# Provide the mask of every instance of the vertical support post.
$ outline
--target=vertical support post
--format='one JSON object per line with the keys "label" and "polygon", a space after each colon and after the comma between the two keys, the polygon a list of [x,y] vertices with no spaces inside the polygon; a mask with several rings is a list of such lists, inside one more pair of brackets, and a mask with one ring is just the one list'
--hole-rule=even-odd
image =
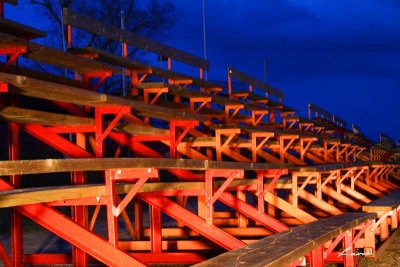
{"label": "vertical support post", "polygon": [[0,17],[4,17],[4,1],[2,0],[0,0]]}
{"label": "vertical support post", "polygon": [[113,174],[111,170],[106,170],[105,173],[106,193],[108,201],[107,202],[107,214],[108,230],[108,234],[109,242],[114,246],[118,248],[118,217],[114,216],[114,209],[117,205],[117,196]]}
{"label": "vertical support post", "polygon": [[364,252],[365,255],[375,255],[375,249],[376,247],[375,240],[374,221],[371,221],[373,222],[369,225],[364,234],[365,239]]}
{"label": "vertical support post", "polygon": [[[99,140],[98,139],[103,133],[103,114],[101,110],[101,107],[97,107],[96,109],[95,107],[95,140]],[[96,141],[95,153],[96,157],[100,158],[103,157],[104,152],[103,141],[99,142]]]}
{"label": "vertical support post", "polygon": [[343,241],[343,246],[346,252],[345,254],[344,261],[344,266],[347,267],[352,267],[356,266],[355,247],[355,246],[352,241],[353,241],[354,230],[352,229],[347,231],[346,230]]}
{"label": "vertical support post", "polygon": [[317,188],[316,193],[316,197],[320,200],[322,200],[322,174],[319,172],[318,172],[316,180],[316,184]]}
{"label": "vertical support post", "polygon": [[172,69],[172,60],[169,56],[167,62],[168,66],[168,70],[171,71]]}
{"label": "vertical support post", "polygon": [[284,153],[285,145],[285,139],[282,137],[279,138],[279,143],[280,147],[279,150],[280,156],[280,160],[283,164],[285,161],[285,156],[284,158],[285,151]]}
{"label": "vertical support post", "polygon": [[71,25],[67,25],[67,40],[68,48],[72,48],[72,27]]}
{"label": "vertical support post", "polygon": [[142,238],[143,234],[143,206],[141,200],[137,199],[134,202],[134,214],[135,218],[134,221],[135,227],[136,239],[139,240]]}
{"label": "vertical support post", "polygon": [[222,144],[221,135],[220,131],[216,130],[215,132],[216,144],[216,160],[218,161],[222,160],[222,146],[221,148]]}
{"label": "vertical support post", "polygon": [[298,179],[297,174],[292,173],[292,204],[294,208],[297,208],[298,206]]}
{"label": "vertical support post", "polygon": [[231,75],[231,71],[232,70],[228,69],[228,97],[231,98],[232,90],[232,79],[230,73]]}
{"label": "vertical support post", "polygon": [[273,123],[275,123],[275,110],[273,109],[271,109],[269,114],[270,118],[270,122]]}
{"label": "vertical support post", "polygon": [[[11,212],[11,249],[12,259],[15,266],[23,266],[23,229],[22,216],[13,209]],[[21,129],[19,125],[13,122],[8,122],[9,156],[9,160],[20,160],[20,133]],[[11,175],[10,178],[10,182],[13,186],[17,188],[21,186],[21,177],[18,175]],[[10,104],[13,106],[18,106],[18,99],[13,97]]]}
{"label": "vertical support post", "polygon": [[207,223],[212,225],[213,223],[213,213],[214,209],[213,204],[211,201],[213,197],[213,175],[211,170],[207,170],[205,173],[205,195],[206,205],[205,218]]}
{"label": "vertical support post", "polygon": [[[13,209],[11,212],[11,250],[14,266],[22,266],[23,264],[22,260],[23,256],[23,229],[22,218],[20,214]],[[20,126],[13,122],[8,123],[9,147],[9,160],[16,160],[20,159]],[[19,175],[11,175],[10,178],[10,183],[15,187],[20,187],[21,183],[21,179]],[[13,104],[16,104],[17,100],[13,99]]]}
{"label": "vertical support post", "polygon": [[171,119],[170,124],[170,158],[175,158],[176,156],[176,123],[173,119],[172,121]]}
{"label": "vertical support post", "polygon": [[138,96],[138,91],[139,79],[137,71],[131,71],[130,76],[131,93],[132,96]]}
{"label": "vertical support post", "polygon": [[324,245],[323,245],[318,246],[318,247],[311,251],[310,256],[310,267],[323,267],[324,265],[324,255],[323,251]]}
{"label": "vertical support post", "polygon": [[[389,228],[388,217],[386,217],[383,221],[382,219],[380,226],[379,225],[380,231],[380,237],[381,241],[386,240],[388,238],[389,234]],[[384,216],[383,214],[382,216]]]}
{"label": "vertical support post", "polygon": [[150,224],[151,234],[150,238],[151,242],[151,249],[152,253],[161,253],[162,249],[162,239],[161,218],[161,214],[160,210],[156,207],[152,205],[150,205]]}
{"label": "vertical support post", "polygon": [[[86,206],[73,206],[72,209],[72,219],[79,225],[85,228],[87,228],[88,224],[88,211]],[[74,246],[72,250],[73,258],[73,262],[74,266],[87,266],[88,262],[88,255],[82,250]],[[84,173],[85,172],[73,172],[71,173],[72,183],[77,185],[81,184],[85,184],[86,181]]]}
{"label": "vertical support post", "polygon": [[[240,213],[238,215],[238,227],[241,228],[246,228],[247,226],[247,217]],[[243,201],[246,202],[246,191],[242,190],[237,190],[237,197],[238,199]]]}
{"label": "vertical support post", "polygon": [[[267,211],[269,216],[274,217],[276,217],[276,210],[275,206],[270,203],[268,203],[268,211]],[[276,192],[276,190],[272,189],[271,188],[271,193],[274,193],[272,194],[277,195]]]}
{"label": "vertical support post", "polygon": [[257,171],[257,187],[258,207],[258,212],[262,214],[265,212],[265,207],[264,196],[263,191],[264,193],[264,178],[263,171]]}

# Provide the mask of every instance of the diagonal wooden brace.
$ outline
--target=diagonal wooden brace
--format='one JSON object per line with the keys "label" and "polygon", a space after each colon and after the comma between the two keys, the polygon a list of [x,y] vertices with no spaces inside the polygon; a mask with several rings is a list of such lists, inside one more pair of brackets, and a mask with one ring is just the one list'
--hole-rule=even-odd
{"label": "diagonal wooden brace", "polygon": [[220,186],[218,190],[214,193],[212,198],[208,200],[206,204],[209,205],[213,205],[219,197],[231,183],[235,178],[238,178],[243,177],[244,173],[243,170],[235,170],[231,172],[231,173],[227,178],[227,180]]}
{"label": "diagonal wooden brace", "polygon": [[132,200],[135,196],[137,193],[147,181],[150,178],[146,177],[141,177],[143,178],[139,178],[139,179],[125,197],[119,204],[117,207],[113,206],[113,213],[115,217],[117,217],[123,212],[126,207]]}
{"label": "diagonal wooden brace", "polygon": [[327,250],[325,250],[323,254],[324,254],[324,259],[326,259],[334,250],[343,239],[345,235],[343,232],[342,234],[338,235]]}
{"label": "diagonal wooden brace", "polygon": [[[98,72],[88,72],[83,74],[83,78],[85,87],[94,91],[97,91],[100,86],[105,80],[108,77],[112,76],[112,72],[110,71],[100,71]],[[98,82],[92,87],[90,87],[90,80],[95,78],[99,78]]]}
{"label": "diagonal wooden brace", "polygon": [[370,220],[366,221],[363,225],[363,226],[358,233],[353,239],[352,243],[353,243],[354,246],[357,242],[368,228],[372,223],[372,220]]}
{"label": "diagonal wooden brace", "polygon": [[10,267],[14,266],[11,259],[10,258],[10,257],[7,252],[7,251],[1,242],[0,243],[0,260],[3,261],[4,265],[4,266],[9,267]]}
{"label": "diagonal wooden brace", "polygon": [[[191,120],[193,121],[186,121],[188,120],[182,121],[173,120],[171,121],[170,122],[170,137],[169,135],[170,143],[170,157],[173,158],[176,156],[176,149],[180,142],[183,140],[190,130],[199,125],[198,121]],[[177,128],[181,127],[180,128],[184,127],[184,129],[181,134],[177,137],[176,135],[177,133]]]}
{"label": "diagonal wooden brace", "polygon": [[8,67],[15,62],[18,57],[22,54],[27,53],[27,47],[25,46],[14,46],[10,47],[4,47],[0,48],[0,55],[5,55],[9,56],[9,57],[6,64],[3,66],[2,70],[6,71]]}
{"label": "diagonal wooden brace", "polygon": [[103,114],[108,113],[116,113],[116,115],[113,120],[112,120],[108,126],[100,135],[96,136],[96,143],[99,144],[104,141],[104,140],[108,135],[114,127],[122,117],[122,116],[126,114],[130,114],[131,110],[131,108],[127,106],[125,107],[118,107],[117,109],[113,108],[107,108],[104,110],[100,110],[100,112],[99,116],[101,117]]}

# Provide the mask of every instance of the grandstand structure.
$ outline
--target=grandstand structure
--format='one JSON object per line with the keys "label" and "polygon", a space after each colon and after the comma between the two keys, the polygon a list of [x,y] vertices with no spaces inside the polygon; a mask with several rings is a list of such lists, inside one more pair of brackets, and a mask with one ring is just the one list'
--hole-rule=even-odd
{"label": "grandstand structure", "polygon": [[[209,62],[191,54],[104,23],[64,8],[64,20],[68,37],[68,51],[62,51],[37,43],[35,39],[46,37],[45,32],[5,18],[3,4],[17,4],[16,0],[0,0],[0,54],[6,59],[0,66],[0,123],[9,134],[1,136],[3,150],[8,148],[8,157],[0,160],[0,209],[11,209],[9,245],[0,239],[0,260],[7,266],[70,264],[74,266],[87,266],[92,263],[113,266],[141,266],[153,264],[197,264],[201,266],[323,266],[327,263],[356,266],[359,256],[374,258],[397,236],[400,213],[400,172],[397,147],[383,134],[380,142],[376,144],[364,137],[356,125],[349,129],[346,121],[314,104],[308,104],[308,118],[300,117],[295,110],[287,106],[282,91],[232,67],[227,68],[227,88],[204,79],[203,74],[211,68]],[[168,67],[164,69],[115,54],[92,47],[71,47],[75,29],[123,43],[125,51],[133,47],[167,59]],[[65,249],[28,253],[24,250],[24,216],[70,244]],[[104,82],[125,72],[130,83],[129,96],[124,97],[98,92]],[[17,61],[22,57],[74,72],[76,80],[18,66]],[[56,156],[48,158],[24,142],[26,135],[39,141]],[[197,68],[199,75],[195,77],[174,71],[174,62]],[[70,177],[68,184],[53,185],[61,177]],[[247,85],[236,89],[234,81]],[[39,184],[35,180],[40,176],[46,177]]]}

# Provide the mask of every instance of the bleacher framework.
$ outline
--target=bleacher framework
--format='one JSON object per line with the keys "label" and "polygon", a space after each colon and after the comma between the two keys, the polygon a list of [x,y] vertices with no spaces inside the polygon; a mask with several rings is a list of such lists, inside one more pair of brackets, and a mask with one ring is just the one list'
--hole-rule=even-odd
{"label": "bleacher framework", "polygon": [[[6,58],[0,66],[0,119],[7,129],[8,136],[2,136],[2,147],[8,149],[8,159],[0,160],[0,209],[11,209],[9,247],[0,239],[0,260],[7,266],[69,264],[87,267],[91,262],[112,266],[143,266],[151,264],[197,264],[211,266],[226,264],[277,266],[322,266],[326,263],[336,263],[354,267],[357,263],[357,253],[372,258],[380,254],[397,232],[400,216],[399,163],[393,160],[396,150],[384,144],[374,144],[358,131],[349,130],[345,120],[312,103],[308,105],[308,118],[298,116],[297,111],[285,105],[282,91],[232,67],[227,69],[227,88],[204,79],[204,71],[211,69],[208,61],[158,42],[103,23],[68,9],[63,11],[69,51],[65,52],[33,42],[37,38],[45,37],[47,33],[4,18],[4,3],[16,5],[18,1],[0,1],[0,54]],[[167,69],[158,68],[129,58],[91,47],[72,47],[73,32],[77,29],[99,35],[124,44],[125,50],[130,46],[167,58]],[[68,251],[25,253],[23,215],[70,244]],[[122,74],[122,68],[131,82],[128,98],[98,92],[105,80]],[[57,152],[58,158],[21,158],[24,134]],[[20,56],[74,72],[76,79],[53,75],[15,65]],[[45,174],[49,179],[70,176],[69,185],[45,185],[25,187],[23,181]],[[173,67],[175,61],[198,69],[198,78],[176,72]],[[99,225],[106,229],[105,233],[95,232]],[[237,89],[232,80],[246,85]]]}

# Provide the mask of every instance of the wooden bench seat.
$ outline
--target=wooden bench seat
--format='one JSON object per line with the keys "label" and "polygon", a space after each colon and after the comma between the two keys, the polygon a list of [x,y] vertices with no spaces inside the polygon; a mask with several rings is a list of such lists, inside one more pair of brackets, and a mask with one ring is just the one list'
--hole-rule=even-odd
{"label": "wooden bench seat", "polygon": [[280,111],[281,116],[284,117],[293,116],[296,112],[296,110],[292,108],[285,105],[283,105],[282,109]]}
{"label": "wooden bench seat", "polygon": [[391,211],[395,209],[400,206],[400,190],[398,190],[385,196],[381,198],[367,204],[362,207],[362,210],[368,212],[384,212]]}
{"label": "wooden bench seat", "polygon": [[91,107],[114,106],[130,106],[134,114],[167,120],[192,120],[203,121],[207,120],[203,116],[190,114],[186,112],[181,112],[175,111],[169,108],[165,108],[143,103],[139,101],[103,94],[91,91],[70,86],[53,83],[22,76],[1,72],[0,73],[0,80],[9,84],[9,93],[14,94],[22,95],[54,101],[61,101],[78,105],[90,106]]}
{"label": "wooden bench seat", "polygon": [[282,99],[284,95],[281,91],[276,88],[249,75],[243,72],[233,68],[232,67],[228,67],[228,76],[239,81],[247,84],[254,88],[256,88],[261,91],[267,95],[272,95]]}
{"label": "wooden bench seat", "polygon": [[[21,75],[36,79],[45,81],[50,82],[67,85],[75,87],[83,87],[83,85],[82,81],[69,79],[63,76],[55,75],[49,73],[33,70],[28,68],[24,68],[20,66],[11,65],[7,67],[7,73],[8,73],[16,75]],[[0,64],[0,70],[4,66],[6,65],[4,64]]]}
{"label": "wooden bench seat", "polygon": [[13,175],[21,175],[45,173],[52,173],[78,171],[98,171],[110,169],[152,168],[165,169],[207,170],[218,169],[231,169],[254,170],[281,169],[286,169],[293,166],[289,164],[250,163],[242,162],[212,161],[208,160],[184,159],[162,158],[93,158],[89,159],[54,159],[32,160],[4,161],[0,161],[0,176]]}
{"label": "wooden bench seat", "polygon": [[224,253],[216,257],[193,266],[199,267],[212,266],[274,266],[279,267],[288,265],[291,262],[300,258],[319,246],[333,239],[342,233],[355,227],[369,220],[376,218],[376,213],[352,212],[338,215],[323,219],[303,225],[292,228],[289,230],[272,235],[238,249]]}
{"label": "wooden bench seat", "polygon": [[125,124],[119,123],[112,130],[116,131],[134,136],[143,136],[147,135],[154,136],[169,136],[169,130],[160,128],[153,127],[148,125],[139,125]]}
{"label": "wooden bench seat", "polygon": [[370,164],[362,162],[358,163],[343,163],[327,164],[311,166],[293,168],[292,171],[303,172],[325,172],[342,169],[349,169],[355,167],[359,167],[370,166]]}
{"label": "wooden bench seat", "polygon": [[161,43],[152,39],[147,38],[120,28],[103,23],[92,18],[72,11],[67,8],[63,8],[63,19],[65,24],[74,27],[76,27],[85,31],[101,36],[131,45],[139,49],[141,49],[169,58],[174,59],[183,63],[197,67],[205,70],[209,70],[209,63],[204,59]]}
{"label": "wooden bench seat", "polygon": [[244,108],[244,103],[238,101],[233,99],[228,98],[223,96],[217,95],[213,95],[212,98],[212,102],[218,104],[226,106],[228,105],[231,106],[239,106],[243,108]]}
{"label": "wooden bench seat", "polygon": [[173,81],[182,81],[180,80],[190,81],[190,83],[199,87],[209,89],[216,89],[222,90],[221,86],[214,83],[197,78],[187,75],[160,68],[153,66],[140,62],[127,58],[122,57],[108,52],[91,47],[86,47],[82,48],[73,48],[69,49],[70,52],[75,54],[82,55],[88,55],[99,61],[133,70],[143,73],[151,74],[159,77],[163,77],[169,79]]}
{"label": "wooden bench seat", "polygon": [[155,106],[166,108],[173,110],[183,111],[188,112],[190,111],[190,107],[188,104],[177,102],[170,101],[166,100],[159,99],[155,102]]}
{"label": "wooden bench seat", "polygon": [[0,32],[6,34],[12,35],[20,38],[29,39],[37,38],[42,37],[46,37],[47,33],[43,31],[33,28],[29,26],[18,23],[7,19],[2,17],[0,17]]}
{"label": "wooden bench seat", "polygon": [[218,119],[222,119],[226,118],[226,113],[223,111],[218,109],[205,107],[198,112],[198,114],[203,115],[207,117],[215,118]]}
{"label": "wooden bench seat", "polygon": [[245,108],[246,110],[255,111],[261,111],[266,113],[267,114],[269,112],[267,108],[259,105],[251,104],[245,104]]}
{"label": "wooden bench seat", "polygon": [[264,105],[268,104],[268,98],[266,97],[264,97],[260,95],[253,92],[251,92],[248,94],[248,98],[251,102],[261,104],[266,104]]}
{"label": "wooden bench seat", "polygon": [[0,105],[0,120],[22,124],[38,124],[48,126],[68,126],[95,125],[94,119],[82,117],[67,115],[59,114],[28,109],[23,108],[6,106]]}
{"label": "wooden bench seat", "polygon": [[[4,106],[0,105],[0,120],[22,124],[37,124],[47,126],[93,126],[93,132],[94,130],[95,123],[94,119],[83,117],[60,114],[16,107]],[[112,130],[134,136],[152,135],[163,136],[169,136],[169,130],[165,129],[157,128],[147,125],[135,125],[118,123]]]}
{"label": "wooden bench seat", "polygon": [[132,70],[136,70],[143,73],[152,73],[151,67],[143,63],[126,58],[122,57],[116,55],[105,51],[90,47],[86,47],[84,48],[69,48],[68,51],[74,54],[83,56],[88,56],[95,59],[99,60],[99,61],[113,65],[120,66]]}
{"label": "wooden bench seat", "polygon": [[10,35],[2,33],[0,33],[0,47],[11,47],[20,46],[27,47],[27,53],[23,54],[22,55],[30,59],[38,61],[59,67],[65,68],[83,73],[104,72],[111,72],[117,74],[121,73],[120,69],[92,60],[80,57],[76,55],[38,44]]}

